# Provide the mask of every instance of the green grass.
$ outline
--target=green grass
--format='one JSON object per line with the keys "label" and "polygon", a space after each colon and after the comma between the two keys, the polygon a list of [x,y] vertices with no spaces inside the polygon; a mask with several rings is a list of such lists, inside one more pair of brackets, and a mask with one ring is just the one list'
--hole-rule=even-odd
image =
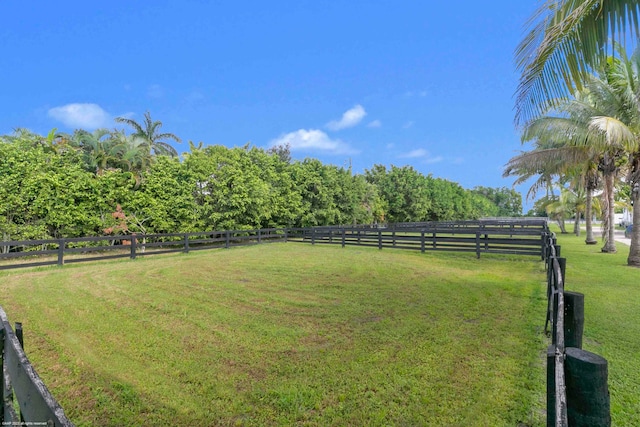
{"label": "green grass", "polygon": [[558,234],[558,242],[561,246],[561,255],[567,259],[566,290],[583,293],[585,301],[584,349],[600,355],[608,360],[612,420],[612,424],[618,426],[640,426],[640,269],[626,266],[629,247],[621,243],[616,243],[618,254],[605,254],[600,251],[602,244],[588,246],[584,244],[584,236],[580,237]]}
{"label": "green grass", "polygon": [[[68,415],[78,425],[221,425],[257,426],[294,425],[319,426],[369,425],[526,426],[544,424],[546,339],[542,333],[546,304],[543,264],[532,257],[485,256],[478,261],[472,254],[420,253],[408,251],[286,243],[154,257],[134,261],[102,262],[0,273],[0,302],[12,321],[23,321],[27,354]],[[612,340],[607,329],[594,336],[591,322],[601,322],[588,304],[587,335],[601,348]],[[569,284],[574,282],[573,262],[569,262]],[[598,296],[587,290],[587,304]]]}

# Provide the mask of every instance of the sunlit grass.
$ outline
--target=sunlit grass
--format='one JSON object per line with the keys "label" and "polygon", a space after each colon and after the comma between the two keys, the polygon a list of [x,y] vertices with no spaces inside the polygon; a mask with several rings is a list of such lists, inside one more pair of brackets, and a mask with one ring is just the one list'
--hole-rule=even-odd
{"label": "sunlit grass", "polygon": [[544,424],[546,338],[541,334],[546,307],[544,275],[540,261],[531,257],[486,256],[479,260],[469,254],[442,254],[286,243],[156,257],[134,261],[102,262],[0,273],[0,301],[12,321],[23,321],[27,353],[72,420],[79,425],[354,425],[425,425],[504,426]]}

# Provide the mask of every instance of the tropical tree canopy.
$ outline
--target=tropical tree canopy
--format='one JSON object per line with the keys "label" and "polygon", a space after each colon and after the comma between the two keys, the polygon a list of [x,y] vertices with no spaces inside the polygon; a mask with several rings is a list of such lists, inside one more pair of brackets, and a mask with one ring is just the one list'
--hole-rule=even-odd
{"label": "tropical tree canopy", "polygon": [[516,49],[516,62],[518,69],[522,72],[516,95],[516,124],[521,125],[546,112],[560,100],[569,96],[582,89],[589,76],[599,69],[609,55],[613,53],[613,46],[618,43],[625,48],[635,44],[640,35],[640,0],[547,0],[537,10],[528,23],[528,33]]}

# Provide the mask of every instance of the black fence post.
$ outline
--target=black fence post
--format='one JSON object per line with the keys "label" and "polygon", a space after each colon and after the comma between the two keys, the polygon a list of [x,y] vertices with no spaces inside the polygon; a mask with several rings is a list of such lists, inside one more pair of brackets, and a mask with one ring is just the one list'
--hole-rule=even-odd
{"label": "black fence post", "polygon": [[257,232],[258,238],[258,243],[261,243],[262,238],[261,229],[258,229],[258,234]]}
{"label": "black fence post", "polygon": [[421,252],[424,253],[425,251],[425,234],[424,230],[422,231],[421,232]]}
{"label": "black fence post", "polygon": [[314,228],[312,228],[312,232],[311,241],[312,245],[315,245],[315,235],[316,229]]}
{"label": "black fence post", "polygon": [[130,257],[131,259],[135,259],[136,257],[136,250],[137,240],[135,236],[136,235],[131,235],[130,240]]}
{"label": "black fence post", "polygon": [[584,294],[580,293],[565,291],[564,294],[565,307],[564,320],[565,346],[582,349],[582,345],[584,326]]}
{"label": "black fence post", "polygon": [[342,247],[344,248],[346,243],[345,238],[346,237],[345,234],[346,232],[344,226],[342,229]]}
{"label": "black fence post", "polygon": [[378,247],[380,251],[382,248],[382,231],[380,230],[378,230]]}
{"label": "black fence post", "polygon": [[566,258],[559,257],[559,254],[557,259],[560,267],[560,268],[563,284],[566,284]]}
{"label": "black fence post", "polygon": [[603,426],[607,427],[611,425],[610,408],[610,397],[608,387],[608,367],[607,360],[600,356],[578,348],[565,348],[565,372],[566,380],[568,425],[573,426],[585,426],[596,427]]}
{"label": "black fence post", "polygon": [[58,254],[57,264],[61,266],[64,264],[64,252],[66,244],[65,240],[63,239],[59,239],[58,242]]}
{"label": "black fence post", "polygon": [[555,374],[555,369],[556,361],[555,363],[556,345],[549,345],[547,351],[547,423],[547,427],[556,427],[556,407],[555,403],[556,397]]}
{"label": "black fence post", "polygon": [[189,252],[189,237],[187,233],[184,233],[184,252],[187,253]]}
{"label": "black fence post", "polygon": [[225,242],[225,248],[227,248],[227,250],[230,246],[230,234],[229,230],[226,230],[225,237],[226,235]]}
{"label": "black fence post", "polygon": [[476,253],[478,260],[480,257],[480,233],[478,232],[476,232],[476,238],[475,236],[476,242]]}
{"label": "black fence post", "polygon": [[15,322],[15,333],[18,340],[22,349],[24,350],[24,340],[23,327],[21,322]]}

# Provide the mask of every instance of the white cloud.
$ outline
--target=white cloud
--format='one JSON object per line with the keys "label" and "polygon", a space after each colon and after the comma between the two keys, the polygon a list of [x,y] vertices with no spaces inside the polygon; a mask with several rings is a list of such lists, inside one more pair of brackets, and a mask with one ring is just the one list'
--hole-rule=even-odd
{"label": "white cloud", "polygon": [[111,116],[98,105],[90,103],[74,103],[52,108],[48,110],[48,115],[56,120],[61,122],[68,127],[72,128],[95,129],[102,127],[106,127],[110,125],[112,121]]}
{"label": "white cloud", "polygon": [[409,152],[400,155],[397,157],[404,158],[415,158],[424,157],[429,155],[428,151],[424,149],[416,149]]}
{"label": "white cloud", "polygon": [[380,128],[382,125],[380,120],[375,120],[367,124],[367,127],[372,128]]}
{"label": "white cloud", "polygon": [[438,163],[443,161],[443,157],[441,156],[432,157],[428,150],[424,149],[416,149],[403,154],[397,156],[399,158],[422,159],[423,163],[429,164]]}
{"label": "white cloud", "polygon": [[313,151],[322,151],[331,154],[354,154],[358,152],[349,146],[349,145],[338,139],[331,139],[327,134],[320,130],[314,129],[299,129],[299,130],[285,134],[271,141],[269,145],[271,147],[279,145],[289,145],[292,151],[300,150]]}
{"label": "white cloud", "polygon": [[357,105],[352,108],[346,111],[342,116],[341,120],[333,120],[326,124],[326,128],[330,130],[335,131],[355,126],[367,115],[366,111],[361,105]]}

